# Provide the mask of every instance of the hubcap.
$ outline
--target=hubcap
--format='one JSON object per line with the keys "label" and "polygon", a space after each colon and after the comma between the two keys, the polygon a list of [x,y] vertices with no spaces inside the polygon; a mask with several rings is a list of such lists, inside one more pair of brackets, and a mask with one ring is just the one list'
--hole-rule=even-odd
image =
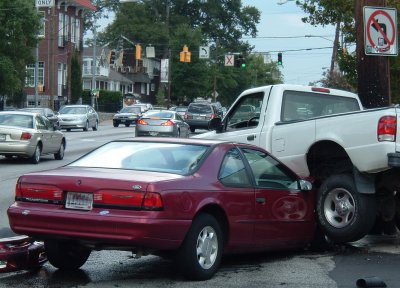
{"label": "hubcap", "polygon": [[343,228],[350,224],[354,218],[355,214],[355,202],[353,197],[349,191],[345,189],[341,188],[337,188],[330,191],[324,202],[324,213],[325,217],[329,224],[336,228]]}
{"label": "hubcap", "polygon": [[203,269],[207,269],[211,268],[214,264],[216,260],[218,252],[218,243],[217,236],[215,231],[212,227],[208,226],[203,228],[203,230],[199,233],[197,241],[197,245],[196,249],[198,262]]}

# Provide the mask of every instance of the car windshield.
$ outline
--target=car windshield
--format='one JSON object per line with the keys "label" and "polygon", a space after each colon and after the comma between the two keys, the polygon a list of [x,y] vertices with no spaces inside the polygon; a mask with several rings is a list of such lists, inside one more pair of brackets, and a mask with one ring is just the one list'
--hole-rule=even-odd
{"label": "car windshield", "polygon": [[174,118],[174,113],[173,113],[169,111],[160,111],[154,112],[156,111],[150,111],[152,112],[147,112],[145,115],[145,117],[156,118],[166,118],[170,119]]}
{"label": "car windshield", "polygon": [[189,106],[188,111],[192,113],[212,113],[211,107],[210,105],[198,104],[193,104]]}
{"label": "car windshield", "polygon": [[68,165],[74,167],[86,167],[107,168],[150,171],[169,173],[184,175],[189,173],[197,168],[200,161],[204,156],[210,146],[201,145],[174,143],[144,142],[131,142],[117,141],[108,143],[100,147],[74,162]]}
{"label": "car windshield", "polygon": [[133,113],[140,114],[141,110],[140,107],[123,107],[125,108],[121,109],[120,113]]}
{"label": "car windshield", "polygon": [[67,107],[63,107],[60,111],[59,110],[60,114],[86,114],[86,108],[84,107],[71,107],[65,106]]}
{"label": "car windshield", "polygon": [[24,128],[33,128],[33,117],[30,115],[7,114],[6,114],[0,114],[0,125],[9,126],[19,127]]}

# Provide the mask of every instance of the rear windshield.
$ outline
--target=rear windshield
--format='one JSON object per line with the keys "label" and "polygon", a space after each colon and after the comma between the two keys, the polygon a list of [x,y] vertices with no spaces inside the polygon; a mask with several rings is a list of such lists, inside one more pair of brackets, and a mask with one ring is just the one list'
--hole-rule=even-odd
{"label": "rear windshield", "polygon": [[169,111],[156,111],[158,112],[150,111],[152,112],[147,112],[144,117],[155,118],[164,118],[173,119],[175,114]]}
{"label": "rear windshield", "polygon": [[191,104],[188,109],[188,112],[195,113],[212,113],[212,109],[210,105],[200,104]]}
{"label": "rear windshield", "polygon": [[7,114],[6,114],[0,114],[0,125],[9,126],[19,127],[24,128],[33,128],[33,117],[30,115]]}
{"label": "rear windshield", "polygon": [[120,141],[116,142],[111,142],[100,147],[67,166],[80,167],[113,168],[122,169],[160,172],[171,173],[183,175],[197,169],[199,162],[204,156],[209,146],[189,144],[173,143],[143,142],[125,142]]}
{"label": "rear windshield", "polygon": [[139,107],[125,107],[119,112],[122,113],[135,113],[140,114],[141,112],[141,108]]}

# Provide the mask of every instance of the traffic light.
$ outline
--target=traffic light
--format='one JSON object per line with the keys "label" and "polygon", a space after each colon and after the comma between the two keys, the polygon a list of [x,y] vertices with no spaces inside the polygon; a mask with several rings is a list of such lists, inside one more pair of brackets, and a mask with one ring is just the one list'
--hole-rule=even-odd
{"label": "traffic light", "polygon": [[111,65],[115,63],[115,60],[116,56],[115,51],[111,50],[110,51],[108,57],[108,64]]}
{"label": "traffic light", "polygon": [[243,54],[239,54],[237,58],[235,60],[235,67],[240,68],[244,68],[242,69],[246,68],[246,62],[244,57]]}
{"label": "traffic light", "polygon": [[183,48],[183,49],[180,53],[180,62],[191,62],[191,52],[188,51],[188,48],[185,44]]}
{"label": "traffic light", "polygon": [[278,54],[278,65],[283,65],[282,57],[282,53],[280,51]]}
{"label": "traffic light", "polygon": [[140,44],[136,44],[135,47],[135,56],[136,60],[141,60],[141,49],[142,49]]}

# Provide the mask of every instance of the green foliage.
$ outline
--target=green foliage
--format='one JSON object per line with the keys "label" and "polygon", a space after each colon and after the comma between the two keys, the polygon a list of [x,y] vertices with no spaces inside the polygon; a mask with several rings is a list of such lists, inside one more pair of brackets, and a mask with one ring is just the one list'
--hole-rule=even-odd
{"label": "green foliage", "polygon": [[97,102],[98,110],[104,112],[115,112],[121,109],[122,107],[122,101],[123,101],[122,97],[122,93],[118,91],[114,91],[100,90],[99,95],[98,99],[97,97]]}
{"label": "green foliage", "polygon": [[0,3],[0,34],[2,37],[2,41],[0,41],[0,95],[7,95],[12,98],[14,93],[22,91],[25,83],[25,79],[26,65],[34,62],[32,52],[37,42],[37,36],[39,29],[39,16],[34,6],[34,1],[18,0],[2,0]]}
{"label": "green foliage", "polygon": [[72,56],[71,63],[71,74],[70,78],[71,84],[71,99],[72,103],[76,103],[82,95],[83,90],[82,85],[82,70],[80,62],[79,54],[78,50],[77,52],[76,50]]}

